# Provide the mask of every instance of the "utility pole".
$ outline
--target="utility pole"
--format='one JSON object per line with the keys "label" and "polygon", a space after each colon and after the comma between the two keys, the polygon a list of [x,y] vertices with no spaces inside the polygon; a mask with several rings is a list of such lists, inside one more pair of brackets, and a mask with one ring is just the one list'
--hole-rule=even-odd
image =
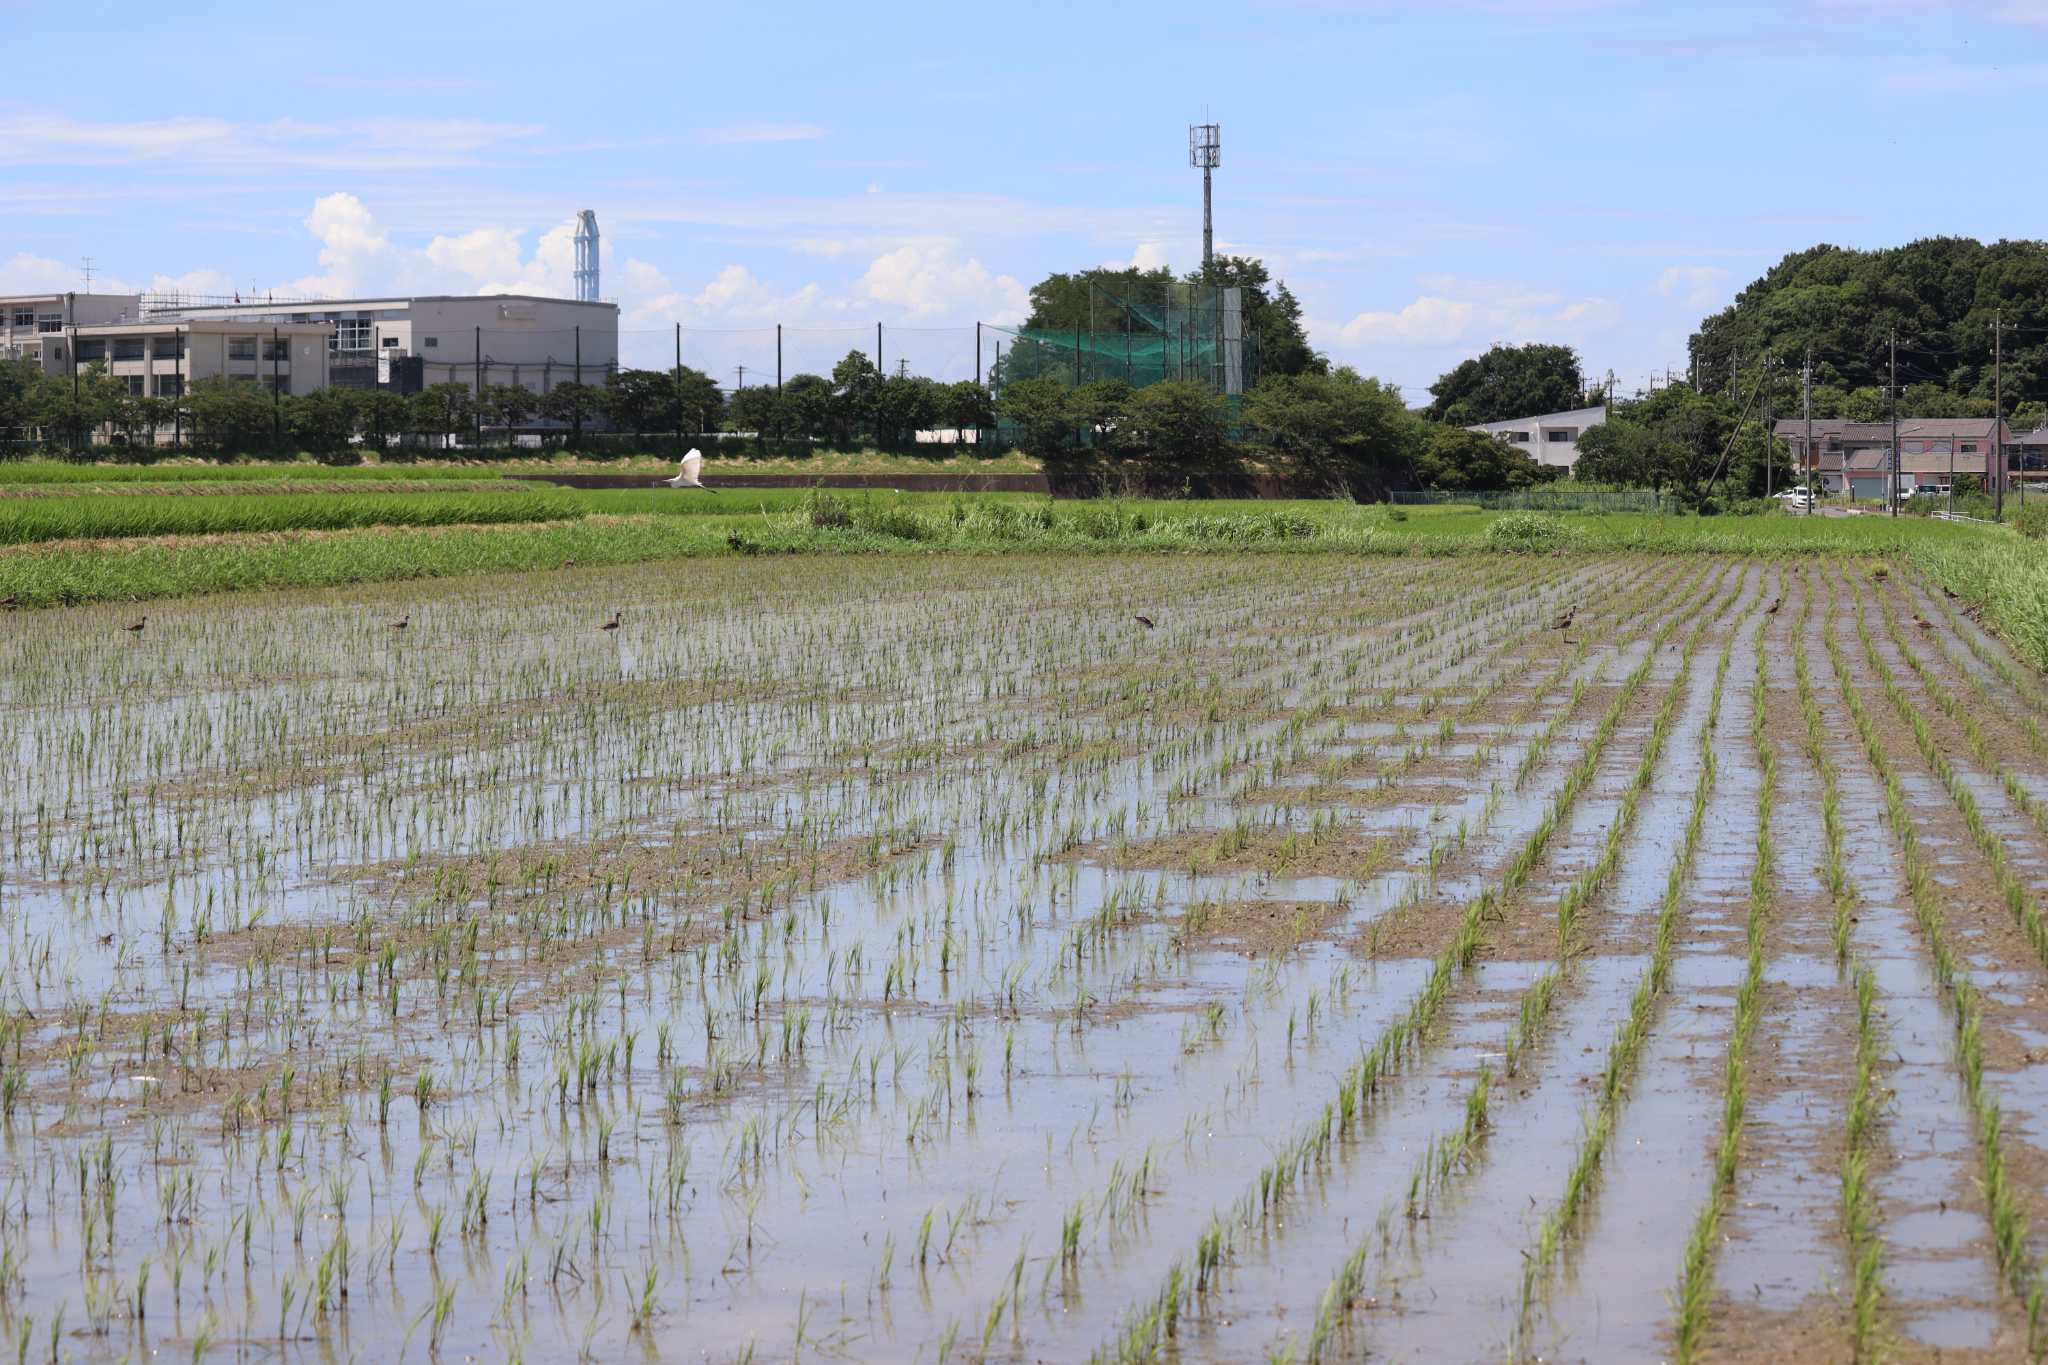
{"label": "utility pole", "polygon": [[1764,376],[1760,386],[1759,420],[1763,438],[1763,451],[1766,475],[1766,499],[1774,495],[1774,442],[1769,419],[1769,376],[1772,360],[1767,356],[1764,363]]}
{"label": "utility pole", "polygon": [[883,324],[878,321],[876,329],[877,340],[875,356],[875,367],[878,374],[882,372],[883,360]]}
{"label": "utility pole", "polygon": [[1810,467],[1806,483],[1806,515],[1812,515],[1816,496],[1816,486],[1819,482],[1819,458],[1814,446],[1811,406],[1811,349],[1808,345],[1802,372],[1802,403],[1805,428],[1804,451],[1806,464]]}
{"label": "utility pole", "polygon": [[683,438],[683,425],[684,417],[682,392],[680,323],[675,325],[674,338],[674,390],[677,401],[676,418],[676,435],[679,447]]}
{"label": "utility pole", "polygon": [[1889,460],[1888,497],[1889,514],[1896,518],[1898,510],[1898,481],[1901,462],[1899,446],[1898,392],[1896,368],[1896,326],[1889,331],[1890,368],[1888,393],[1890,401],[1891,435]]}
{"label": "utility pole", "polygon": [[738,391],[744,391],[744,376],[746,367],[742,364],[736,367]]}
{"label": "utility pole", "polygon": [[[2008,470],[2003,450],[2002,359],[2002,308],[1995,313],[1994,366],[1994,423],[1993,442],[1996,472],[1995,515],[2002,520],[2005,488]],[[2024,492],[2024,456],[2022,456],[2021,495],[2023,500]]]}
{"label": "utility pole", "polygon": [[481,350],[481,328],[479,324],[474,327],[473,346],[474,365],[473,376],[474,437],[477,447],[482,446],[481,432],[485,368],[483,354]]}
{"label": "utility pole", "polygon": [[779,394],[783,385],[783,331],[782,324],[778,323],[776,327],[776,386]]}
{"label": "utility pole", "polygon": [[574,326],[574,350],[576,391],[572,409],[573,440],[580,449],[582,430],[582,414],[584,397],[581,384],[581,366],[580,323]]}
{"label": "utility pole", "polygon": [[273,397],[273,451],[281,451],[281,401],[279,383],[280,376],[279,353],[279,329],[274,326],[271,350],[273,369],[272,383]]}

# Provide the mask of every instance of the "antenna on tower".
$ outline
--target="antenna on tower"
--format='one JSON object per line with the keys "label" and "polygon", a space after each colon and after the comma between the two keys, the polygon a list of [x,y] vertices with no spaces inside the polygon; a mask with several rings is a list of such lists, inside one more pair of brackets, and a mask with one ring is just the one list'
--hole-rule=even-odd
{"label": "antenna on tower", "polygon": [[1203,170],[1203,266],[1206,275],[1213,261],[1212,172],[1220,163],[1220,125],[1215,123],[1189,125],[1189,165]]}
{"label": "antenna on tower", "polygon": [[586,209],[579,214],[577,231],[574,238],[575,254],[574,282],[576,300],[584,302],[598,302],[600,296],[599,277],[599,232],[594,211]]}

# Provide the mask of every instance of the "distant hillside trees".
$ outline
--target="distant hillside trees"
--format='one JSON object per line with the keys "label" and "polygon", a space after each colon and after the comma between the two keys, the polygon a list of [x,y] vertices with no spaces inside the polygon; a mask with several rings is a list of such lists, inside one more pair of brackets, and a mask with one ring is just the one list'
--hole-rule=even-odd
{"label": "distant hillside trees", "polygon": [[1815,415],[1874,420],[1886,416],[1890,334],[1897,331],[1901,412],[1917,416],[1989,416],[1993,391],[1994,320],[2002,311],[2004,326],[2004,395],[2009,417],[2017,404],[2048,401],[2048,243],[2024,240],[1985,244],[1966,237],[1923,239],[1901,247],[1864,251],[1823,244],[1787,256],[1738,294],[1732,305],[1705,319],[1690,340],[1690,357],[1701,388],[1710,392],[1747,391],[1761,360],[1774,361],[1773,409],[1786,413],[1807,348],[1813,352]]}

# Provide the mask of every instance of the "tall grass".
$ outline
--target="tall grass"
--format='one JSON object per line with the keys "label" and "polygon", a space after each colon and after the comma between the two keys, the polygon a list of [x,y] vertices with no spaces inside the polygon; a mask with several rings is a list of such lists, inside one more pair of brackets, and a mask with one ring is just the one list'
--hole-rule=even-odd
{"label": "tall grass", "polygon": [[448,479],[469,480],[497,478],[497,470],[481,465],[386,465],[330,466],[307,460],[253,464],[182,464],[126,465],[83,464],[37,461],[15,462],[0,461],[0,486],[24,485],[252,482],[301,479],[378,481],[399,478],[410,480]]}
{"label": "tall grass", "polygon": [[19,545],[71,539],[102,539],[350,529],[372,526],[428,526],[546,522],[580,518],[586,510],[575,498],[536,489],[500,492],[240,495],[172,498],[139,496],[0,500],[0,544]]}

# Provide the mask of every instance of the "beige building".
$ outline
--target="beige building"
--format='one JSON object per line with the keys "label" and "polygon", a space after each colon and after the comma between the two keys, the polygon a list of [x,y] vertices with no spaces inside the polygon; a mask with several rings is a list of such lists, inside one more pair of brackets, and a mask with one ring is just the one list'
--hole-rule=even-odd
{"label": "beige building", "polygon": [[143,316],[140,296],[131,294],[98,294],[67,292],[36,294],[0,295],[0,359],[40,356],[43,337],[59,334],[72,325],[89,325],[138,320]]}
{"label": "beige building", "polygon": [[169,304],[160,315],[199,323],[232,322],[263,327],[319,323],[328,333],[331,382],[352,387],[384,385],[405,389],[446,382],[520,385],[540,393],[569,380],[600,386],[618,367],[619,309],[616,304],[524,295],[467,295],[395,297],[201,306]]}
{"label": "beige building", "polygon": [[288,395],[304,395],[329,385],[328,325],[324,323],[280,323],[259,327],[243,322],[164,319],[154,321],[75,326],[39,337],[42,369],[46,375],[68,375],[73,369],[101,365],[134,396],[179,397],[200,380],[219,377],[247,382]]}

